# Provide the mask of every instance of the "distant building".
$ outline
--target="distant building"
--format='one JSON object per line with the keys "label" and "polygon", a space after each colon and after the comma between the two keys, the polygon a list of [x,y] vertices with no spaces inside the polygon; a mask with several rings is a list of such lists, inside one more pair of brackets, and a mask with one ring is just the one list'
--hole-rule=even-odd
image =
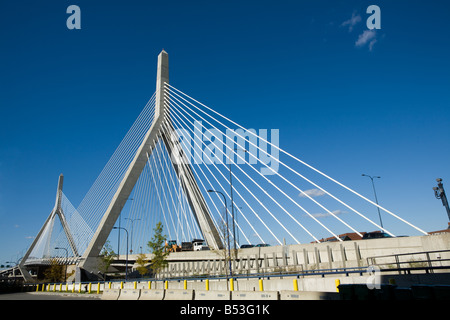
{"label": "distant building", "polygon": [[448,224],[448,228],[446,229],[435,231],[427,232],[431,235],[435,235],[439,234],[446,233],[450,232],[450,221]]}
{"label": "distant building", "polygon": [[[358,240],[362,240],[364,236],[364,235],[369,232],[361,232],[359,233],[363,236],[359,236],[356,232],[352,233],[346,233],[338,235],[338,238],[344,241]],[[433,231],[427,232],[431,235],[435,235],[445,233],[450,233],[450,221],[448,224],[448,228],[446,229],[435,231]],[[324,238],[326,239],[323,238],[318,241],[322,242],[334,242],[339,241],[333,235],[332,237]],[[380,231],[372,231],[374,232],[370,232],[370,234],[377,233],[383,233]],[[315,243],[315,241],[314,241],[310,243]]]}
{"label": "distant building", "polygon": [[[338,235],[338,238],[342,240],[343,241],[357,240],[361,240],[363,238],[360,236],[355,232],[353,233],[346,233]],[[338,241],[335,236],[327,238],[318,240],[321,242],[333,242]],[[359,233],[363,236],[367,232],[361,232]]]}

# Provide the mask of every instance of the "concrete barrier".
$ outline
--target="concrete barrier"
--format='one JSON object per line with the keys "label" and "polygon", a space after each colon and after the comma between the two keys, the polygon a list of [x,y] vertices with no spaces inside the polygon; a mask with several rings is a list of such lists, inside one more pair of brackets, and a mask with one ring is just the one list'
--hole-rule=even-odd
{"label": "concrete barrier", "polygon": [[163,300],[165,295],[165,290],[163,289],[142,289],[141,292],[139,299],[140,300]]}
{"label": "concrete barrier", "polygon": [[165,292],[164,300],[194,300],[194,290],[190,289],[185,290],[183,289],[166,289]]}
{"label": "concrete barrier", "polygon": [[279,299],[279,295],[278,291],[233,291],[231,296],[232,300],[277,300]]}
{"label": "concrete barrier", "polygon": [[280,291],[280,300],[339,300],[340,298],[339,293],[329,292],[325,292],[303,291],[292,291],[282,290],[284,291]]}
{"label": "concrete barrier", "polygon": [[121,290],[119,289],[109,289],[105,288],[103,291],[102,298],[100,299],[105,300],[118,300],[119,296],[120,296]]}
{"label": "concrete barrier", "polygon": [[120,294],[118,300],[138,300],[140,295],[141,290],[139,289],[122,289],[120,292]]}
{"label": "concrete barrier", "polygon": [[209,291],[195,290],[195,300],[231,300],[231,292],[229,291]]}

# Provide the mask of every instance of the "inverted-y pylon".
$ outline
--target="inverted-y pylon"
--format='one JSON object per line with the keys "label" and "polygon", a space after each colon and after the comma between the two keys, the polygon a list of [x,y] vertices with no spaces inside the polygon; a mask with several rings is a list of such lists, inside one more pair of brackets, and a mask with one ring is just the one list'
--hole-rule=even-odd
{"label": "inverted-y pylon", "polygon": [[[78,257],[79,254],[68,224],[65,217],[63,210],[61,206],[63,182],[64,178],[62,173],[58,180],[58,184],[56,198],[54,207],[36,237],[19,264],[19,268],[22,274],[26,281],[31,281],[32,277],[26,269],[25,265],[28,258],[35,248],[41,237],[46,229],[54,224],[56,217],[58,217],[60,221],[66,236],[74,257]],[[51,234],[47,236],[51,239]]]}
{"label": "inverted-y pylon", "polygon": [[[219,233],[214,224],[210,214],[205,200],[197,184],[191,167],[182,150],[176,145],[179,138],[169,118],[169,104],[165,103],[164,92],[164,86],[169,83],[169,65],[168,54],[163,50],[158,57],[155,114],[152,126],[150,127],[127,170],[110,204],[102,218],[91,241],[83,255],[79,267],[92,274],[96,272],[98,257],[114,225],[131,193],[155,146],[155,142],[162,140],[166,147],[169,154],[176,154],[183,159],[173,165],[179,181],[184,191],[195,218],[205,239],[210,247],[214,249],[222,249],[223,245]],[[162,130],[163,124],[169,130]]]}

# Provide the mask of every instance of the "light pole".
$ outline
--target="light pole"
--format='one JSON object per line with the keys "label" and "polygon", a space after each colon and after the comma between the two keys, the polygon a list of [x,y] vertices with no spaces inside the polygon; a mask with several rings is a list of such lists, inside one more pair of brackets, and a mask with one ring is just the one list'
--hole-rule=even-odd
{"label": "light pole", "polygon": [[230,277],[232,277],[231,259],[230,246],[230,241],[228,223],[228,213],[226,199],[223,193],[219,191],[213,190],[207,190],[207,192],[212,192],[216,193],[221,194],[224,199],[225,209],[226,221],[226,225],[227,237],[228,247],[229,263]]}
{"label": "light pole", "polygon": [[[118,228],[119,226],[118,230],[119,228],[118,235],[118,246],[117,253],[119,256],[120,252],[120,236],[121,220],[121,213],[120,213],[118,218],[119,222],[119,224]],[[129,198],[125,201],[130,201],[134,200],[133,198]],[[128,249],[127,250],[128,252]]]}
{"label": "light pole", "polygon": [[133,251],[132,248],[133,250],[133,236],[134,222],[137,221],[141,220],[140,218],[138,219],[125,218],[126,220],[130,220],[131,222],[131,236],[130,234],[131,241],[130,239],[131,244],[130,253],[134,252]]}
{"label": "light pole", "polygon": [[[382,178],[379,176],[372,176],[364,174],[361,175],[364,176],[365,176],[370,178],[372,183],[374,193],[376,202],[377,206],[378,204],[377,196],[373,179],[376,178]],[[384,229],[381,216],[380,210],[378,206],[377,207],[378,212],[381,228]]]}
{"label": "light pole", "polygon": [[450,210],[449,205],[445,192],[442,182],[442,180],[443,179],[439,178],[435,180],[438,182],[438,187],[433,187],[434,193],[435,191],[435,196],[437,199],[441,199],[443,205],[446,209],[450,221]]}
{"label": "light pole", "polygon": [[67,280],[67,271],[68,255],[68,250],[66,248],[56,247],[54,248],[57,250],[65,250],[66,254],[65,269],[65,276],[64,278],[66,282]]}
{"label": "light pole", "polygon": [[126,233],[127,238],[126,239],[127,250],[126,251],[126,265],[125,276],[125,280],[127,280],[128,266],[128,233],[127,229],[126,229],[122,227],[113,227],[113,229],[123,229]]}
{"label": "light pole", "polygon": [[[231,166],[233,161],[227,156],[228,157],[230,164],[229,162],[229,167],[230,179],[229,177],[230,185],[230,189],[231,205],[233,228],[233,238],[234,248],[235,258],[237,254],[236,241],[235,214],[234,207],[233,194],[232,175],[232,170]],[[234,148],[234,151],[243,151],[244,153],[249,152],[245,149]]]}

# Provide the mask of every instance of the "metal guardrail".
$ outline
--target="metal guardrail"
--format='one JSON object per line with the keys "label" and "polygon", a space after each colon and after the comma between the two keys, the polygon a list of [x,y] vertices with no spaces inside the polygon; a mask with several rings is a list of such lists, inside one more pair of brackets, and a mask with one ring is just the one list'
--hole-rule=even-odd
{"label": "metal guardrail", "polygon": [[[413,271],[424,271],[427,273],[432,273],[436,270],[450,269],[450,250],[438,250],[436,251],[429,251],[389,255],[370,257],[367,258],[367,264],[370,265],[379,267],[381,271],[397,271],[401,274],[409,274]],[[385,261],[377,264],[377,259]],[[433,254],[436,258],[431,258]],[[442,258],[442,256],[447,256],[447,258]],[[421,259],[416,260],[417,256]]]}
{"label": "metal guardrail", "polygon": [[[223,275],[211,275],[176,277],[158,279],[156,278],[146,278],[128,279],[128,281],[136,281],[140,282],[151,281],[159,282],[172,281],[176,281],[180,282],[185,280],[192,281],[218,280],[235,279],[233,280],[246,279],[265,279],[291,277],[302,278],[308,276],[319,276],[324,277],[327,275],[336,275],[345,274],[347,277],[351,274],[358,274],[362,275],[368,272],[367,267],[350,267],[346,268],[326,269],[306,270],[302,272],[269,272],[261,273],[243,274]],[[121,282],[125,279],[111,279],[106,282]]]}
{"label": "metal guardrail", "polygon": [[[209,275],[190,277],[178,277],[159,279],[142,279],[142,281],[150,280],[153,281],[173,281],[192,280],[219,279],[224,279],[231,278],[236,279],[245,278],[250,279],[254,278],[261,279],[265,279],[287,277],[296,277],[298,278],[310,276],[319,276],[324,277],[328,275],[340,275],[344,274],[348,276],[351,274],[360,274],[361,276],[365,273],[369,273],[368,268],[371,266],[378,266],[381,272],[386,272],[397,271],[401,274],[409,274],[413,271],[423,271],[426,273],[432,273],[437,270],[450,270],[450,250],[444,250],[417,252],[401,254],[397,254],[377,256],[366,258],[367,265],[358,267],[347,267],[328,269],[314,269],[289,272],[285,271],[279,272],[269,272],[246,274],[237,274],[225,276],[226,275],[213,276]],[[376,263],[376,259],[385,259],[387,258],[393,258],[393,262]],[[417,260],[413,258],[419,256],[424,256],[424,259]],[[405,262],[400,260],[405,257],[412,257]],[[435,258],[431,258],[433,254],[438,256]],[[448,258],[442,258],[442,256],[448,256]]]}

